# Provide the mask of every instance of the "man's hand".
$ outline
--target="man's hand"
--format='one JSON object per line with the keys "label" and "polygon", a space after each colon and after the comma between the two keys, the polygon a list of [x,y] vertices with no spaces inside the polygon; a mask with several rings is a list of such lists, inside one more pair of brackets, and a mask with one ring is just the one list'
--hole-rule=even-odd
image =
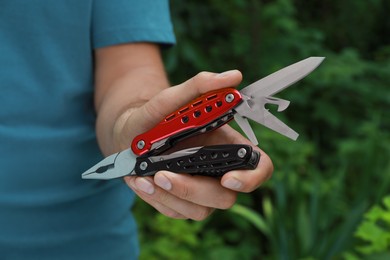
{"label": "man's hand", "polygon": [[[178,174],[166,171],[159,172],[153,177],[125,177],[125,181],[140,197],[165,215],[175,218],[188,218],[196,220],[201,220],[207,217],[215,208],[222,209],[230,208],[235,203],[237,192],[250,192],[254,190],[272,175],[273,168],[271,159],[261,150],[261,158],[258,166],[255,170],[237,171],[232,171],[226,174],[220,179],[201,176],[193,176],[185,174]],[[132,109],[125,114],[126,118],[118,125],[117,132],[121,143],[128,146],[131,141],[128,137],[141,133],[153,127],[166,116],[200,95],[215,89],[236,86],[241,80],[241,73],[237,71],[230,71],[220,74],[203,72],[182,84],[162,91],[141,107]],[[199,135],[179,144],[180,148],[217,144],[249,144],[250,142],[229,126],[226,125],[209,134]]]}
{"label": "man's hand", "polygon": [[[95,103],[98,117],[97,122],[97,132],[98,140],[103,152],[107,155],[126,149],[130,146],[131,141],[135,136],[152,128],[166,116],[200,95],[212,90],[237,86],[242,78],[241,72],[234,70],[219,74],[207,72],[202,72],[184,83],[174,87],[169,87],[163,67],[157,46],[142,43],[116,46],[101,49],[96,51],[96,88]],[[209,216],[215,208],[226,209],[232,206],[236,200],[237,192],[252,192],[272,175],[273,167],[270,158],[258,148],[261,153],[261,158],[258,166],[255,170],[233,171],[226,173],[221,179],[183,174],[177,174],[165,171],[158,172],[154,177],[125,177],[126,183],[145,201],[162,213],[173,218],[187,218],[197,220],[201,220]],[[229,126],[226,125],[210,133],[197,136],[176,145],[175,149],[205,145],[220,144],[249,144],[248,140]]]}

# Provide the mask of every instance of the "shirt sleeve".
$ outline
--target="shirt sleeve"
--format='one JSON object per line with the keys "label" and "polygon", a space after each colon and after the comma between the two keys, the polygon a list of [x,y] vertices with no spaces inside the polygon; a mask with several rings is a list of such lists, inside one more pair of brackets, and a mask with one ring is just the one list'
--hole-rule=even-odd
{"label": "shirt sleeve", "polygon": [[170,17],[169,4],[169,0],[94,0],[92,10],[92,22],[91,26],[92,48],[99,48],[122,43],[137,42],[150,42],[168,45],[175,44],[175,38]]}

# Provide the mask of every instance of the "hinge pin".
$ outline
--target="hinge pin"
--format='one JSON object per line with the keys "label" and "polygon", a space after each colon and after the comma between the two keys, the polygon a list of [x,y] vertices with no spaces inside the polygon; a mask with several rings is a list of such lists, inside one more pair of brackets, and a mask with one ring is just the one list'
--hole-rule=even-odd
{"label": "hinge pin", "polygon": [[141,150],[142,149],[145,147],[145,143],[144,140],[141,140],[137,142],[137,148]]}
{"label": "hinge pin", "polygon": [[234,95],[230,93],[231,94],[227,94],[225,97],[226,102],[230,103],[235,99]]}
{"label": "hinge pin", "polygon": [[247,153],[247,150],[244,148],[240,148],[237,153],[238,157],[243,158],[244,158]]}
{"label": "hinge pin", "polygon": [[141,170],[146,170],[148,166],[148,163],[144,161],[142,162],[141,162],[139,167],[140,167]]}

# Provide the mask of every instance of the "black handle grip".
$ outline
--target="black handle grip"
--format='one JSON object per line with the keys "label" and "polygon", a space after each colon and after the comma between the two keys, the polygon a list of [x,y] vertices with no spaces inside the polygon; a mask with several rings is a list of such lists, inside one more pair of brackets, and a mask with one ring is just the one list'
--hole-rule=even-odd
{"label": "black handle grip", "polygon": [[157,171],[166,170],[178,173],[186,173],[194,175],[200,175],[216,177],[222,176],[229,171],[239,169],[254,169],[257,167],[260,157],[260,153],[254,150],[250,145],[234,144],[227,145],[223,145],[207,146],[199,148],[195,148],[184,150],[168,155],[149,157],[138,157],[136,162],[135,171],[138,176],[147,176],[154,175]]}

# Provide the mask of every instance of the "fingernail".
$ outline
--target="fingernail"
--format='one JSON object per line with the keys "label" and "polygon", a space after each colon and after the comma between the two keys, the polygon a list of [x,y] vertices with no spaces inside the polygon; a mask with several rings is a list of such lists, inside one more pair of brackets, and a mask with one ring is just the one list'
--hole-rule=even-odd
{"label": "fingernail", "polygon": [[239,190],[241,188],[242,184],[240,181],[234,178],[230,178],[232,179],[228,179],[222,183],[223,186],[230,189],[235,190]]}
{"label": "fingernail", "polygon": [[228,70],[230,71],[226,71],[218,74],[217,77],[223,77],[230,76],[230,75],[235,73],[238,71],[236,70]]}
{"label": "fingernail", "polygon": [[157,174],[154,179],[156,185],[164,189],[165,190],[170,190],[172,189],[172,185],[170,181],[164,174],[160,173],[161,174]]}
{"label": "fingernail", "polygon": [[144,178],[137,178],[135,181],[135,187],[136,189],[146,193],[150,195],[152,195],[153,194],[155,190],[153,184],[149,182],[149,181]]}

